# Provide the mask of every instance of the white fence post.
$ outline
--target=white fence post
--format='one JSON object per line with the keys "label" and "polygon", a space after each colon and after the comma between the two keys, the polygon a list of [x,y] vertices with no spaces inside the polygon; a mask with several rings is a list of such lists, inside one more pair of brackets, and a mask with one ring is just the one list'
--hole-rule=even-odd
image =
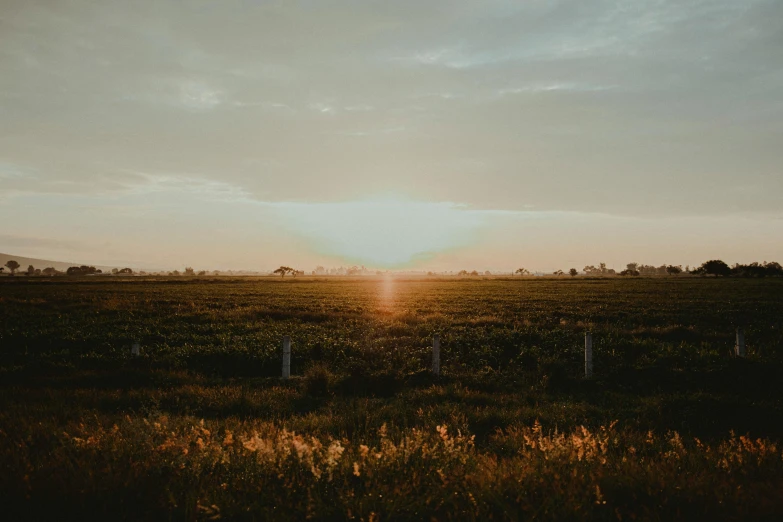
{"label": "white fence post", "polygon": [[592,335],[589,331],[585,335],[585,378],[592,378],[593,374],[593,368]]}
{"label": "white fence post", "polygon": [[290,336],[283,336],[282,344],[283,350],[282,373],[282,378],[287,380],[290,376],[290,369],[291,347],[291,343]]}
{"label": "white fence post", "polygon": [[736,336],[735,353],[738,357],[745,357],[746,355],[744,332],[742,328],[737,328],[736,332]]}
{"label": "white fence post", "polygon": [[131,352],[132,356],[139,356],[140,354],[140,345],[138,342],[134,342],[131,347]]}
{"label": "white fence post", "polygon": [[439,376],[440,370],[440,350],[439,335],[435,334],[433,338],[432,364],[432,371],[435,376]]}

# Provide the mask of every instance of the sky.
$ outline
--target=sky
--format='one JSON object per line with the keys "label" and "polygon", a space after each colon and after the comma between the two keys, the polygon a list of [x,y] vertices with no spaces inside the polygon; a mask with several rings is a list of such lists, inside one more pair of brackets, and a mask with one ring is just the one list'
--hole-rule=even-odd
{"label": "sky", "polygon": [[0,252],[31,257],[137,267],[267,270],[283,264],[300,268],[361,264],[380,269],[455,270],[565,269],[603,262],[620,269],[628,262],[693,265],[716,257],[732,263],[783,259],[783,2],[778,0],[404,1],[122,0],[0,0]]}

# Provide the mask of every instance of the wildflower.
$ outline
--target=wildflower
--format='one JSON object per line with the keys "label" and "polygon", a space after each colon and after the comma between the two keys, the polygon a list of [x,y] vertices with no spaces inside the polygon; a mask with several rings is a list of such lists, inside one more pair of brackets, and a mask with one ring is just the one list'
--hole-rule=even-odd
{"label": "wildflower", "polygon": [[358,477],[361,475],[360,471],[360,467],[358,463],[354,461],[353,466],[353,475],[357,477]]}
{"label": "wildflower", "polygon": [[366,458],[369,452],[369,447],[363,444],[359,446],[360,454],[361,458]]}

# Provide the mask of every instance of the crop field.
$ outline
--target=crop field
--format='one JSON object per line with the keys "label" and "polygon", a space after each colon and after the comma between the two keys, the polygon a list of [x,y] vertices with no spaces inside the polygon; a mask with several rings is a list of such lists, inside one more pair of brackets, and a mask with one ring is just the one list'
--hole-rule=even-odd
{"label": "crop field", "polygon": [[[15,278],[0,280],[0,488],[7,520],[69,519],[278,520],[469,520],[568,519],[591,520],[780,520],[783,511],[783,280],[676,277],[642,278],[205,278]],[[593,335],[594,378],[584,379],[584,333]],[[281,380],[282,336],[292,339],[291,379]],[[744,329],[748,357],[734,356],[735,329]],[[431,373],[433,335],[440,338],[440,376]],[[140,355],[131,355],[131,344],[139,343]]]}

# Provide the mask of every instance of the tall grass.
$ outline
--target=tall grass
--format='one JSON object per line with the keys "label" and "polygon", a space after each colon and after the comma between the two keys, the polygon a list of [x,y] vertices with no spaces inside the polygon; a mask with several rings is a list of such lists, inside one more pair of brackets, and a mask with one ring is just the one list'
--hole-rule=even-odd
{"label": "tall grass", "polygon": [[510,519],[657,520],[736,519],[783,515],[783,460],[779,446],[767,439],[733,435],[710,444],[672,432],[658,433],[619,429],[615,423],[592,430],[582,427],[566,432],[544,431],[539,423],[498,430],[484,449],[477,448],[473,437],[442,424],[431,429],[382,428],[363,439],[350,440],[293,432],[267,421],[226,422],[160,415],[137,418],[127,416],[110,426],[88,419],[71,424],[60,433],[0,433],[4,491],[9,494],[2,509],[16,519],[34,519],[50,515],[122,519],[168,518],[300,520],[306,518],[342,520],[459,520]]}

